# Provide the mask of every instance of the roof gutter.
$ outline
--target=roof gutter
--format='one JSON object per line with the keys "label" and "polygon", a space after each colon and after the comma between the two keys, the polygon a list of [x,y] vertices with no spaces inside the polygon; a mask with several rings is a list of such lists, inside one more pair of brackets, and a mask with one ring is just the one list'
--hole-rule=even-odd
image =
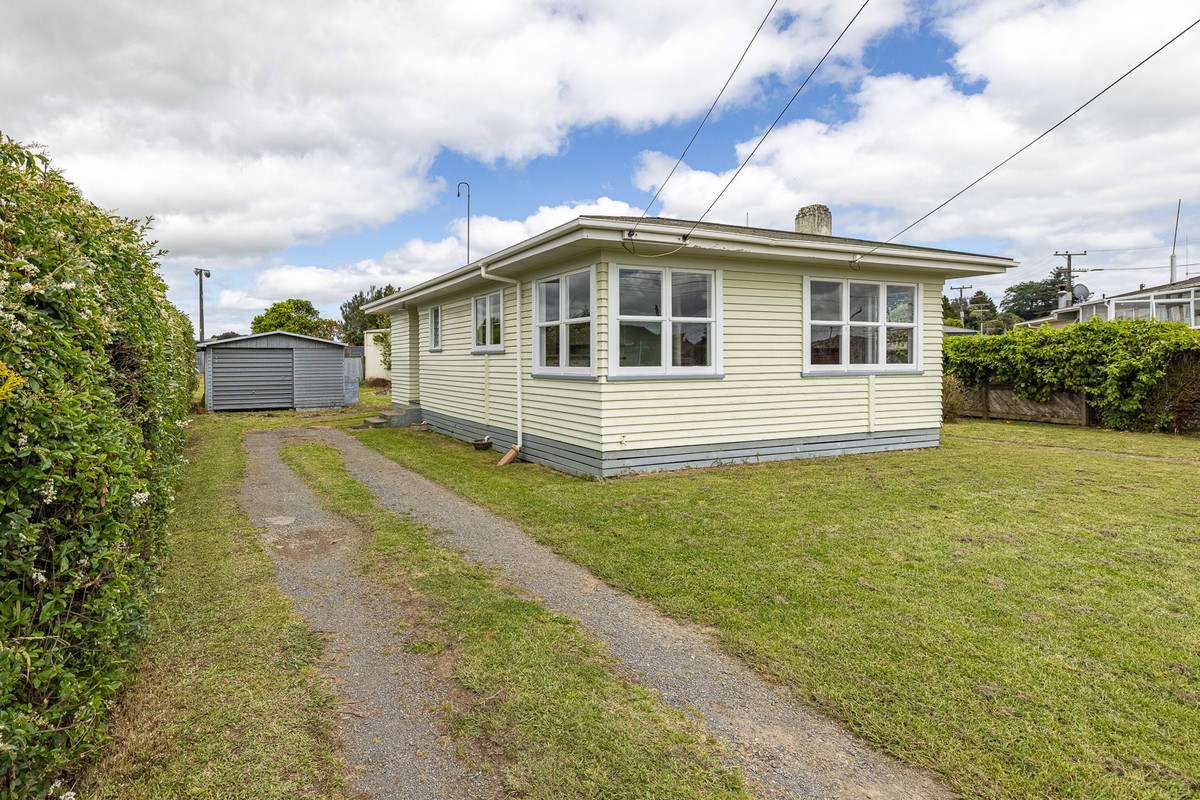
{"label": "roof gutter", "polygon": [[514,286],[517,290],[516,315],[517,322],[516,343],[516,443],[502,459],[499,465],[503,466],[513,461],[519,453],[523,445],[523,392],[522,375],[523,371],[522,354],[522,313],[521,280],[494,275],[487,272],[487,262],[481,262],[479,272],[480,277]]}

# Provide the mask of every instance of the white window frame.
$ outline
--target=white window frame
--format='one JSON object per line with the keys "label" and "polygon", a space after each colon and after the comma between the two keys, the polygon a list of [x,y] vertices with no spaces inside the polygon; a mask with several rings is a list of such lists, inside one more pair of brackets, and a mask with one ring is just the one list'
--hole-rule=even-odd
{"label": "white window frame", "polygon": [[[825,277],[817,276],[804,276],[803,293],[803,373],[808,374],[913,374],[923,372],[923,285],[917,281]],[[852,323],[847,318],[850,306],[850,286],[851,284],[872,285],[880,290],[879,321],[872,323]],[[840,364],[813,364],[811,360],[812,328],[814,326],[842,326]],[[841,321],[813,320],[811,304],[813,282],[841,283]],[[850,364],[850,331],[852,327],[877,327],[879,338],[877,348],[879,362],[872,364]],[[913,323],[889,323],[886,319],[886,286],[894,286],[914,289]],[[899,364],[886,364],[887,349],[886,330],[890,327],[913,329],[913,363]]]}
{"label": "white window frame", "polygon": [[442,348],[441,344],[442,328],[442,309],[440,305],[429,308],[427,316],[428,324],[428,348],[429,352],[441,352]]}
{"label": "white window frame", "polygon": [[[595,268],[589,267],[548,276],[533,282],[533,334],[533,348],[532,376],[538,377],[574,376],[579,377],[595,377],[597,360],[597,316],[596,312],[597,296]],[[569,298],[566,286],[568,277],[587,273],[590,296],[589,299],[589,317],[567,318]],[[589,366],[569,366],[569,325],[577,325],[585,322],[589,324]],[[542,322],[540,313],[541,285],[555,281],[559,281],[559,320],[551,322]],[[543,357],[541,329],[550,327],[559,327],[560,367],[542,366]]]}
{"label": "white window frame", "polygon": [[[504,289],[473,296],[471,302],[471,330],[472,354],[504,353]],[[478,299],[486,299],[487,305],[487,315],[490,319],[492,312],[492,302],[493,298],[498,298],[498,311],[497,315],[500,321],[499,341],[495,342],[478,343],[477,338],[479,323],[477,316]],[[486,329],[490,338],[491,330],[490,326]]]}
{"label": "white window frame", "polygon": [[[723,378],[723,270],[685,267],[667,267],[612,263],[610,267],[608,278],[609,343],[608,376],[615,378]],[[662,313],[658,317],[620,315],[620,273],[622,269],[660,272],[663,276],[660,309]],[[660,323],[661,366],[645,367],[622,367],[620,363],[620,324],[624,321]],[[698,367],[678,367],[672,365],[672,326],[673,322],[705,322],[712,326],[710,365]],[[674,317],[671,313],[671,276],[676,273],[703,274],[710,276],[710,318]]]}

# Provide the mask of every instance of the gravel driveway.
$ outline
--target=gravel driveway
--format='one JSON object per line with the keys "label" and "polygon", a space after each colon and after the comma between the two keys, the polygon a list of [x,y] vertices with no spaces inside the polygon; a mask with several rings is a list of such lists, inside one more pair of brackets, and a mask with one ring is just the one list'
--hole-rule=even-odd
{"label": "gravel driveway", "polygon": [[[347,727],[347,763],[362,764],[360,787],[372,797],[498,797],[495,783],[458,765],[431,715],[420,709],[436,706],[441,695],[421,657],[404,653],[388,624],[398,619],[366,581],[353,574],[354,535],[339,536],[340,523],[319,510],[314,497],[278,458],[278,447],[286,439],[319,439],[340,451],[350,472],[370,489],[380,506],[412,514],[422,522],[447,532],[441,540],[476,562],[498,568],[500,577],[540,599],[546,606],[577,619],[635,679],[657,691],[664,701],[690,713],[699,710],[709,731],[726,742],[729,762],[741,769],[754,793],[765,798],[949,798],[953,795],[928,774],[882,755],[719,649],[714,638],[694,626],[682,624],[598,581],[586,570],[539,545],[517,527],[383,457],[341,431],[322,427],[249,433],[245,445],[251,459],[241,502],[257,524],[267,527],[283,587],[315,628],[329,633],[331,651],[344,660],[335,671],[336,691],[361,706],[368,716],[351,718]],[[397,788],[411,769],[424,777],[417,790]],[[431,695],[406,696],[415,687],[431,690]]]}

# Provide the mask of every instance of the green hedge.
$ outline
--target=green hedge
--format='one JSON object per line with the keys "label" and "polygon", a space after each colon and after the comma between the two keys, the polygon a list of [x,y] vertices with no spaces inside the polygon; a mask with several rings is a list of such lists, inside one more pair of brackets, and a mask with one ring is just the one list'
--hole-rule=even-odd
{"label": "green hedge", "polygon": [[191,322],[167,301],[145,224],[111,216],[89,203],[38,154],[0,134],[0,360],[10,388],[0,404],[0,798],[60,796],[74,768],[104,739],[106,702],[116,690],[143,628],[157,570],[166,550],[165,527],[186,436],[186,412],[195,370]]}
{"label": "green hedge", "polygon": [[1083,392],[1105,427],[1126,430],[1148,429],[1161,425],[1170,426],[1172,408],[1154,409],[1149,400],[1166,375],[1171,364],[1182,354],[1200,352],[1200,331],[1179,323],[1132,320],[1103,321],[1096,318],[1058,330],[1045,325],[1038,329],[1020,328],[1000,336],[982,337],[948,337],[943,345],[944,372],[975,388],[989,382],[1012,383],[1016,394],[1038,401],[1046,401],[1054,391]]}

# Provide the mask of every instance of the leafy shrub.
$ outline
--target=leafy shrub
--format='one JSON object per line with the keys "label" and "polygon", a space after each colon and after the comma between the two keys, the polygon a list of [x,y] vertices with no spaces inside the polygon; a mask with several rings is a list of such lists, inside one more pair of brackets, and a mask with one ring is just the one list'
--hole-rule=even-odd
{"label": "leafy shrub", "polygon": [[374,334],[373,339],[374,343],[380,347],[381,362],[384,369],[390,373],[392,368],[392,352],[390,332]]}
{"label": "leafy shrub", "polygon": [[951,375],[943,375],[942,382],[942,421],[950,422],[959,419],[969,404],[969,395],[967,389],[960,380]]}
{"label": "leafy shrub", "polygon": [[1102,321],[1096,318],[1058,330],[1045,325],[1037,329],[1021,328],[997,337],[954,337],[944,342],[944,371],[974,388],[990,382],[1011,382],[1016,394],[1044,403],[1056,391],[1081,392],[1096,410],[1101,424],[1114,429],[1132,430],[1149,428],[1158,420],[1147,417],[1147,399],[1164,378],[1171,360],[1181,353],[1200,350],[1200,331],[1179,323],[1132,320]]}
{"label": "leafy shrub", "polygon": [[1200,433],[1200,350],[1191,350],[1175,354],[1169,363],[1164,376],[1147,398],[1144,419],[1153,424],[1153,429],[1176,433]]}
{"label": "leafy shrub", "polygon": [[191,323],[167,301],[146,224],[110,216],[88,202],[50,166],[46,157],[0,135],[0,359],[19,379],[0,408],[0,797],[46,797],[58,792],[74,767],[104,738],[106,701],[120,685],[123,670],[144,628],[147,604],[165,548],[165,526],[186,435],[186,411],[194,366]]}

